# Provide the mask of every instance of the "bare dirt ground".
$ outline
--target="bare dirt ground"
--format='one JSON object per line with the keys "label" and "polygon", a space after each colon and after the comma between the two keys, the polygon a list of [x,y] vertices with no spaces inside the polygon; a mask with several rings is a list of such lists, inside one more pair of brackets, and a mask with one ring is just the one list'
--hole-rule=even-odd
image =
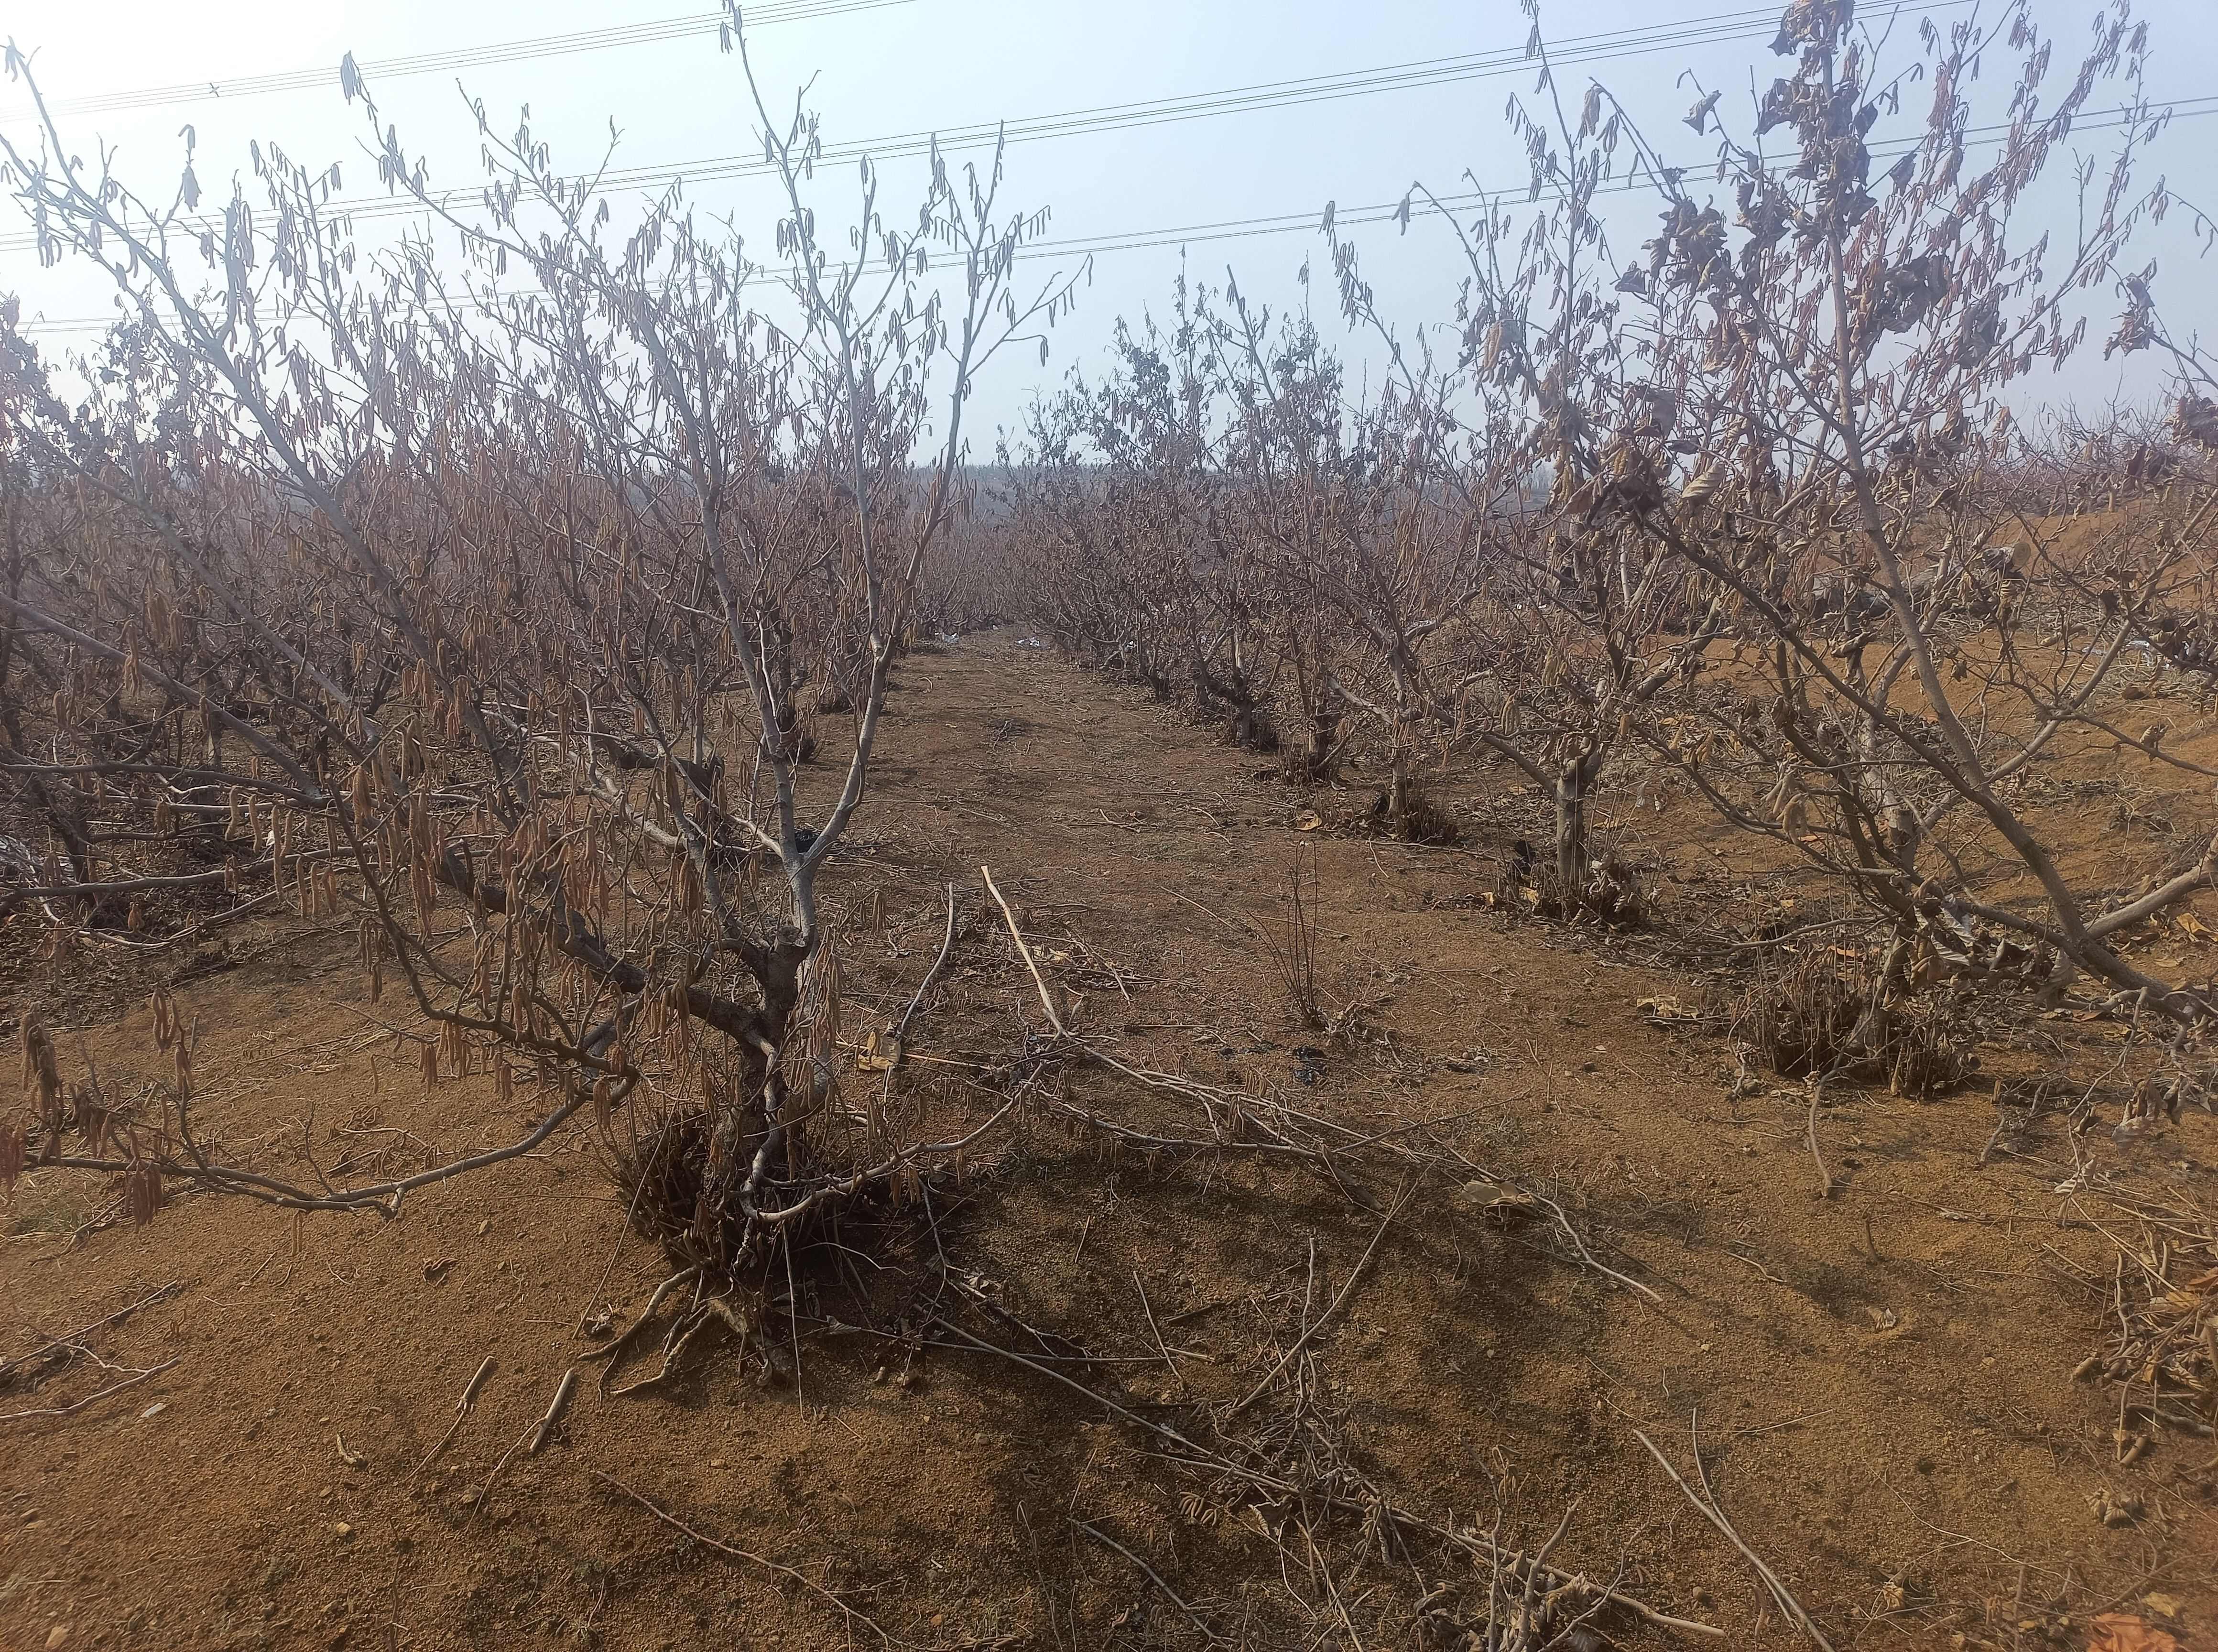
{"label": "bare dirt ground", "polygon": [[[1478,1178],[1422,1181],[1387,1228],[1292,1172],[1111,1156],[1045,1128],[911,1223],[889,1265],[987,1304],[1038,1362],[1025,1367],[909,1329],[906,1341],[795,1323],[798,1383],[759,1383],[709,1347],[658,1390],[609,1400],[589,1364],[557,1439],[493,1467],[539,1417],[600,1310],[623,1322],[668,1270],[633,1237],[591,1134],[412,1197],[398,1218],[306,1216],[187,1195],[137,1228],[100,1185],[34,1170],[0,1216],[0,1360],[176,1285],[84,1345],[115,1366],[0,1391],[0,1646],[1103,1647],[1379,1643],[1386,1599],[1401,1600],[1399,1644],[1461,1644],[1409,1631],[1407,1603],[1451,1583],[1301,1528],[1306,1515],[1177,1474],[1138,1423],[1240,1398],[1346,1292],[1307,1343],[1313,1421],[1400,1505],[1535,1545],[1571,1511],[1555,1559],[1728,1636],[1723,1643],[1615,1622],[1619,1644],[1809,1644],[1635,1437],[1644,1430],[1691,1481],[1695,1457],[1735,1526],[1838,1646],[2085,1647],[2098,1613],[2130,1613],[2192,1647],[2218,1637],[2218,1477],[2209,1440],[2168,1435],[2127,1466],[2114,1448],[2119,1397],[2072,1375],[2095,1344],[2119,1256],[2084,1207],[2053,1190],[2075,1155],[2060,1131],[1991,1154],[1998,1119],[1985,1084],[1937,1102],[1837,1093],[1818,1124],[1837,1195],[1819,1197],[1800,1086],[1738,1083],[1727,1041],[1640,1015],[1638,1001],[1700,992],[1652,944],[1514,921],[1486,903],[1521,802],[1495,774],[1450,777],[1464,846],[1422,850],[1339,830],[1367,797],[1304,798],[1164,709],[1007,638],[978,638],[904,666],[868,809],[832,892],[852,915],[882,894],[886,935],[851,940],[849,1038],[897,1016],[939,946],[943,884],[958,887],[963,933],[911,1037],[913,1072],[960,1106],[970,1062],[1005,1062],[1043,1018],[976,871],[989,863],[1082,1031],[1130,1061],[1251,1090],[1279,1089],[1323,1116],[1378,1130],[1430,1120],[1469,1158],[1558,1201],[1601,1266],[1582,1265],[1546,1219]],[[156,1061],[144,993],[164,976],[201,1027],[201,1111],[272,1165],[417,1164],[510,1139],[534,1104],[477,1078],[427,1092],[393,1061],[343,926],[285,922],[208,941],[189,959],[34,962],[21,934],[0,950],[6,1024],[40,1006],[71,1055],[120,1075]],[[1243,927],[1273,914],[1298,845],[1315,853],[1326,998],[1361,1007],[1337,1041],[1298,1029],[1270,958]],[[2148,1138],[2083,1147],[2209,1203],[2218,1121],[2196,1111]],[[1659,881],[1683,913],[1722,897],[1692,804],[1685,852]],[[486,1357],[496,1369],[443,1456],[418,1472]],[[2022,1073],[2046,1059],[2032,1040],[1998,1033],[1988,1069]],[[169,1360],[161,1373],[65,1416],[28,1416]],[[1131,1098],[1089,1075],[1070,1094],[1108,1114]],[[1126,1408],[1112,1415],[1049,1368]]]}

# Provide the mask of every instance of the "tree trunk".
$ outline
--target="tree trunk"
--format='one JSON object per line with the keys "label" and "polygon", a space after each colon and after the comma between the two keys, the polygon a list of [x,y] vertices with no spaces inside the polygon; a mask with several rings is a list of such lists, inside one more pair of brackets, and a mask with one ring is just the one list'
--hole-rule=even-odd
{"label": "tree trunk", "polygon": [[1558,769],[1555,789],[1555,848],[1559,901],[1564,916],[1574,915],[1586,906],[1589,884],[1588,799],[1600,762],[1602,752],[1596,749],[1581,752],[1565,760]]}
{"label": "tree trunk", "polygon": [[1330,780],[1335,752],[1339,739],[1341,715],[1337,708],[1322,702],[1308,719],[1309,731],[1301,764],[1303,777],[1313,780]]}

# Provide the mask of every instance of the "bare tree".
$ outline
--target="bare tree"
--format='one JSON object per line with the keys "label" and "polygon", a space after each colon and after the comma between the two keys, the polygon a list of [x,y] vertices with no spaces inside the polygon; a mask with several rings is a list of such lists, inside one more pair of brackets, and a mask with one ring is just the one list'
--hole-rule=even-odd
{"label": "bare tree", "polygon": [[[803,108],[774,119],[740,59],[785,196],[770,264],[703,229],[673,192],[622,231],[592,179],[565,176],[525,119],[504,136],[474,104],[488,172],[482,213],[464,217],[437,196],[349,64],[382,181],[431,209],[441,229],[378,252],[357,248],[333,204],[339,176],[257,147],[260,195],[202,214],[190,162],[167,205],[140,196],[108,167],[77,167],[21,54],[9,51],[40,112],[36,145],[0,138],[9,185],[50,261],[71,257],[106,270],[126,312],[72,403],[8,314],[0,352],[9,442],[0,657],[10,814],[41,824],[53,852],[9,868],[0,901],[46,913],[61,938],[157,941],[275,897],[356,919],[373,997],[392,981],[414,1008],[425,1084],[487,1066],[504,1095],[519,1070],[545,1087],[542,1120],[514,1143],[407,1178],[296,1185],[236,1163],[192,1113],[191,1029],[158,1016],[174,1080],[127,1108],[82,1101],[102,1123],[73,1149],[57,1106],[16,1147],[34,1161],[184,1181],[304,1209],[396,1208],[412,1188],[525,1152],[586,1107],[607,1132],[629,1103],[625,1161],[672,1250],[742,1282],[843,1201],[909,1185],[957,1148],[906,1135],[832,1081],[840,988],[819,879],[864,801],[893,666],[926,565],[963,500],[963,410],[981,368],[1069,300],[1067,278],[1018,294],[1016,253],[1046,219],[1001,206],[1001,162],[958,172],[937,155],[911,222],[889,228],[866,162],[851,238],[829,244],[809,198],[822,140]],[[846,712],[843,766],[828,798],[801,784],[811,716]],[[750,294],[775,282],[790,319],[765,315]]]}

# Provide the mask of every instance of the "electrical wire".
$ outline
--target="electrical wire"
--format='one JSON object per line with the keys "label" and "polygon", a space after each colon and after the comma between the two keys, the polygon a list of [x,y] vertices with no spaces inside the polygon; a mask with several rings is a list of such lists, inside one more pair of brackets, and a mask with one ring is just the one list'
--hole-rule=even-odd
{"label": "electrical wire", "polygon": [[[461,48],[374,59],[357,65],[366,79],[373,82],[464,68],[592,52],[638,44],[715,34],[727,23],[726,13],[716,12]],[[49,106],[57,115],[118,111],[338,86],[338,66],[328,66],[88,95],[57,102]],[[749,28],[910,3],[912,0],[794,0],[747,8],[744,23]],[[30,112],[20,105],[0,118],[19,121]]]}
{"label": "electrical wire", "polygon": [[[1321,213],[1312,210],[1034,241],[1014,254],[1018,261],[1081,257],[1316,231],[1321,227]],[[1409,205],[1412,222],[1439,213],[1453,213],[1523,199],[1529,192],[1527,186],[1440,195],[1431,203],[1416,200]],[[36,320],[25,324],[22,331],[33,337],[103,331],[120,319],[112,315]],[[1365,225],[1396,221],[1404,207],[1399,201],[1334,209],[1335,226]],[[2167,107],[2173,120],[2218,114],[2218,96],[2178,101]],[[1653,179],[1634,173],[1598,185],[1596,195],[1629,194],[1654,188]],[[1966,149],[1991,147],[2001,142],[2010,128],[2005,123],[1967,129]],[[1915,151],[1922,139],[1884,140],[1869,146],[1874,162]],[[2123,114],[2084,118],[2074,124],[2073,132],[2113,129],[2127,123]],[[535,288],[505,289],[499,297],[519,300],[543,295]]]}
{"label": "electrical wire", "polygon": [[[1285,102],[1310,102],[1504,72],[1508,52],[1418,61],[1341,76],[1268,83],[1188,99],[1109,105],[989,127],[957,128],[944,133],[901,133],[870,143],[826,147],[823,161],[910,152],[937,141],[943,151],[998,140],[1019,141],[1118,126],[1154,124]],[[1016,255],[1025,260],[1096,256],[1176,245],[1299,232],[1317,227],[1319,213],[1312,210],[1036,241]],[[1768,9],[1580,38],[1550,50],[1551,60],[1558,65],[1633,55],[1682,44],[1676,34],[1776,18]],[[670,168],[643,168],[609,173],[602,182],[613,193],[665,187],[676,176],[699,183],[774,170],[758,158],[728,158]],[[423,213],[422,204],[401,195],[337,205],[331,210],[356,217]],[[115,316],[33,320],[23,330],[32,335],[98,331],[115,325]],[[1440,208],[1452,212],[1526,195],[1522,186],[1441,196]],[[1340,209],[1335,221],[1351,225],[1389,221],[1401,215],[1399,201]],[[2218,114],[2218,96],[2178,100],[2165,108],[2175,121]],[[2011,127],[2000,123],[1971,129],[1967,140],[1974,147],[1998,142]],[[1630,175],[1602,185],[1597,193],[1619,194],[1652,187],[1651,180]],[[1919,139],[1874,143],[1870,152],[1876,161],[1916,148]],[[2126,123],[2126,115],[2086,117],[2075,123],[2074,132],[2111,128]],[[1918,13],[1965,4],[1967,0],[1935,0],[1900,9]],[[0,237],[0,249],[34,245],[31,236]],[[1521,48],[1509,69],[1529,69]]]}
{"label": "electrical wire", "polygon": [[[826,145],[818,158],[820,165],[949,152],[1149,127],[1531,72],[1534,64],[1521,47],[1413,61],[1340,74],[1267,82],[1186,96],[1103,105],[1015,120],[907,133]],[[1550,47],[1551,63],[1564,67],[1763,35],[1777,27],[1775,9],[1727,11],[1642,28],[1571,37]],[[610,170],[598,178],[607,193],[653,192],[679,183],[699,183],[774,174],[774,164],[758,153]],[[363,220],[414,215],[424,209],[412,196],[393,194],[331,202],[327,210]],[[1896,9],[1914,15],[1964,8],[1973,0],[1907,0]],[[194,235],[221,226],[220,213],[184,220],[180,232]],[[0,251],[28,251],[37,245],[34,234],[0,235]],[[467,199],[479,193],[477,187],[447,193],[448,201]]]}

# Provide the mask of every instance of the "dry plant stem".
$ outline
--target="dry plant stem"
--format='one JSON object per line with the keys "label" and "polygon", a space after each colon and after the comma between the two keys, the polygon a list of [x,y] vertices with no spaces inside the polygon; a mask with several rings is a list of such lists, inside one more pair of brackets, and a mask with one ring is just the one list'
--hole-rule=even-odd
{"label": "dry plant stem", "polygon": [[688,1266],[660,1283],[646,1305],[628,1327],[608,1343],[579,1356],[580,1364],[604,1360],[611,1362],[603,1374],[599,1383],[605,1392],[610,1376],[613,1373],[616,1360],[649,1322],[669,1292],[697,1277],[700,1269]]}
{"label": "dry plant stem", "polygon": [[1147,1562],[1131,1550],[1091,1524],[1073,1516],[1067,1516],[1071,1525],[1125,1558],[1141,1571],[1165,1598],[1176,1606],[1212,1644],[1226,1644],[1224,1638],[1213,1630],[1193,1607],[1174,1592]]}
{"label": "dry plant stem", "polygon": [[892,1037],[896,1045],[901,1043],[924,997],[948,961],[955,941],[957,910],[955,884],[951,881],[945,884],[946,915],[945,937],[938,956],[922,980],[892,1032]]}
{"label": "dry plant stem", "polygon": [[1023,937],[1013,913],[992,879],[989,868],[982,864],[981,872],[986,888],[1003,913],[1011,936],[1019,955],[1033,979],[1049,1022],[1059,1038],[1069,1036],[1054,1005],[1051,994]]}
{"label": "dry plant stem", "polygon": [[1821,1086],[1813,1083],[1811,1087],[1807,1121],[1808,1142],[1818,1178],[1818,1197],[1829,1201],[1833,1198],[1837,1188],[1837,1183],[1826,1166],[1820,1151],[1818,1135],[1818,1115],[1821,1095]]}
{"label": "dry plant stem", "polygon": [[1282,933],[1259,926],[1255,931],[1270,951],[1299,1018],[1305,1027],[1322,1030],[1329,1024],[1317,990],[1316,964],[1317,917],[1315,894],[1304,899],[1302,879],[1303,862],[1298,850],[1288,869],[1286,907]]}
{"label": "dry plant stem", "polygon": [[[1143,1416],[1046,1364],[977,1337],[941,1315],[933,1321],[955,1335],[969,1348],[1003,1358],[1055,1382],[1140,1429],[1173,1444],[1189,1455],[1183,1457],[1164,1456],[1163,1460],[1189,1469],[1203,1468],[1234,1476],[1285,1497],[1316,1496],[1332,1507],[1367,1518],[1383,1515],[1391,1521],[1442,1540],[1477,1559],[1487,1552],[1477,1539],[1389,1504],[1305,1488],[1201,1448],[1176,1430]],[[1558,1587],[1573,1587],[1632,1612],[1651,1625],[1670,1631],[1723,1639],[1726,1632],[1714,1625],[1673,1617],[1630,1595],[1591,1582],[1582,1575],[1547,1566],[1541,1568]]]}
{"label": "dry plant stem", "polygon": [[730,1316],[712,1314],[704,1304],[694,1311],[690,1320],[680,1319],[666,1339],[661,1365],[652,1374],[621,1386],[605,1389],[610,1398],[618,1398],[659,1385],[671,1376],[696,1336],[714,1319],[720,1318],[728,1326],[735,1323]]}
{"label": "dry plant stem", "polygon": [[28,1353],[0,1361],[0,1381],[4,1381],[22,1366],[77,1342],[96,1332],[117,1325],[138,1311],[182,1290],[183,1281],[173,1281],[153,1290],[127,1306],[103,1318],[57,1337]]}
{"label": "dry plant stem", "polygon": [[[294,1210],[356,1210],[374,1208],[387,1218],[397,1217],[406,1192],[524,1155],[544,1143],[567,1120],[589,1103],[589,1095],[565,1102],[526,1135],[511,1143],[405,1178],[320,1197],[257,1173],[209,1162],[173,1162],[162,1165],[163,1173],[219,1191],[236,1194]],[[59,1167],[121,1175],[136,1167],[126,1160],[64,1154],[46,1162]]]}
{"label": "dry plant stem", "polygon": [[576,1367],[567,1367],[560,1380],[549,1407],[529,1431],[517,1438],[494,1464],[472,1507],[470,1519],[473,1522],[488,1504],[495,1487],[506,1464],[521,1448],[534,1455],[542,1448],[567,1404],[574,1388]]}
{"label": "dry plant stem", "polygon": [[488,1504],[496,1485],[508,1462],[533,1437],[536,1426],[534,1429],[518,1436],[497,1460],[472,1504],[468,1523],[473,1522]]}
{"label": "dry plant stem", "polygon": [[1182,1392],[1186,1387],[1183,1377],[1158,1327],[1138,1270],[1135,1268],[1133,1278],[1146,1321],[1166,1364]]}
{"label": "dry plant stem", "polygon": [[1330,1601],[1354,1652],[1366,1652],[1329,1565],[1324,1562],[1317,1548],[1312,1532],[1305,1523],[1300,1528],[1309,1553],[1311,1574],[1322,1578]]}
{"label": "dry plant stem", "polygon": [[473,1408],[477,1396],[495,1368],[494,1357],[488,1355],[484,1357],[467,1383],[455,1407],[455,1419],[419,1463],[410,1477],[412,1482],[435,1461],[451,1442]]}
{"label": "dry plant stem", "polygon": [[1325,1312],[1306,1327],[1288,1351],[1257,1385],[1233,1407],[1228,1416],[1237,1416],[1265,1392],[1301,1353],[1313,1338],[1335,1319],[1354,1290],[1390,1226],[1408,1201],[1409,1189],[1405,1182],[1366,1248]]}
{"label": "dry plant stem", "polygon": [[566,1369],[547,1409],[539,1420],[529,1445],[529,1453],[536,1455],[543,1448],[558,1426],[574,1390],[576,1370],[574,1365]]}
{"label": "dry plant stem", "polygon": [[[1704,1517],[1750,1562],[1782,1612],[1825,1652],[1834,1652],[1831,1643],[1765,1562],[1744,1541],[1713,1498],[1703,1496],[1688,1485],[1667,1457],[1645,1433],[1635,1429],[1634,1435]],[[1699,1449],[1694,1455],[1700,1474]]]}
{"label": "dry plant stem", "polygon": [[1454,1155],[1458,1161],[1474,1172],[1526,1195],[1547,1210],[1571,1246],[1580,1263],[1659,1307],[1663,1304],[1661,1296],[1647,1285],[1607,1266],[1594,1256],[1559,1203],[1533,1188],[1487,1170],[1459,1154]]}
{"label": "dry plant stem", "polygon": [[179,1363],[183,1356],[176,1356],[159,1365],[106,1387],[64,1407],[0,1414],[0,1423],[47,1418],[65,1417],[80,1411],[108,1396],[135,1386],[169,1370]]}
{"label": "dry plant stem", "polygon": [[693,1542],[724,1557],[760,1568],[778,1578],[793,1582],[839,1612],[850,1624],[862,1627],[884,1645],[895,1644],[894,1637],[877,1623],[796,1569],[754,1553],[719,1542],[697,1530],[613,1476],[598,1469],[590,1471],[593,1478],[610,1487]]}
{"label": "dry plant stem", "polygon": [[1539,1606],[1534,1596],[1549,1569],[1546,1562],[1568,1531],[1576,1506],[1567,1507],[1553,1532],[1530,1560],[1520,1550],[1512,1550],[1506,1558],[1508,1580],[1514,1585],[1521,1580],[1521,1591],[1509,1637],[1496,1642],[1490,1632],[1498,1628],[1504,1603],[1502,1584],[1505,1562],[1494,1531],[1488,1531],[1490,1570],[1488,1611],[1489,1643],[1515,1648],[1524,1645],[1533,1631]]}

